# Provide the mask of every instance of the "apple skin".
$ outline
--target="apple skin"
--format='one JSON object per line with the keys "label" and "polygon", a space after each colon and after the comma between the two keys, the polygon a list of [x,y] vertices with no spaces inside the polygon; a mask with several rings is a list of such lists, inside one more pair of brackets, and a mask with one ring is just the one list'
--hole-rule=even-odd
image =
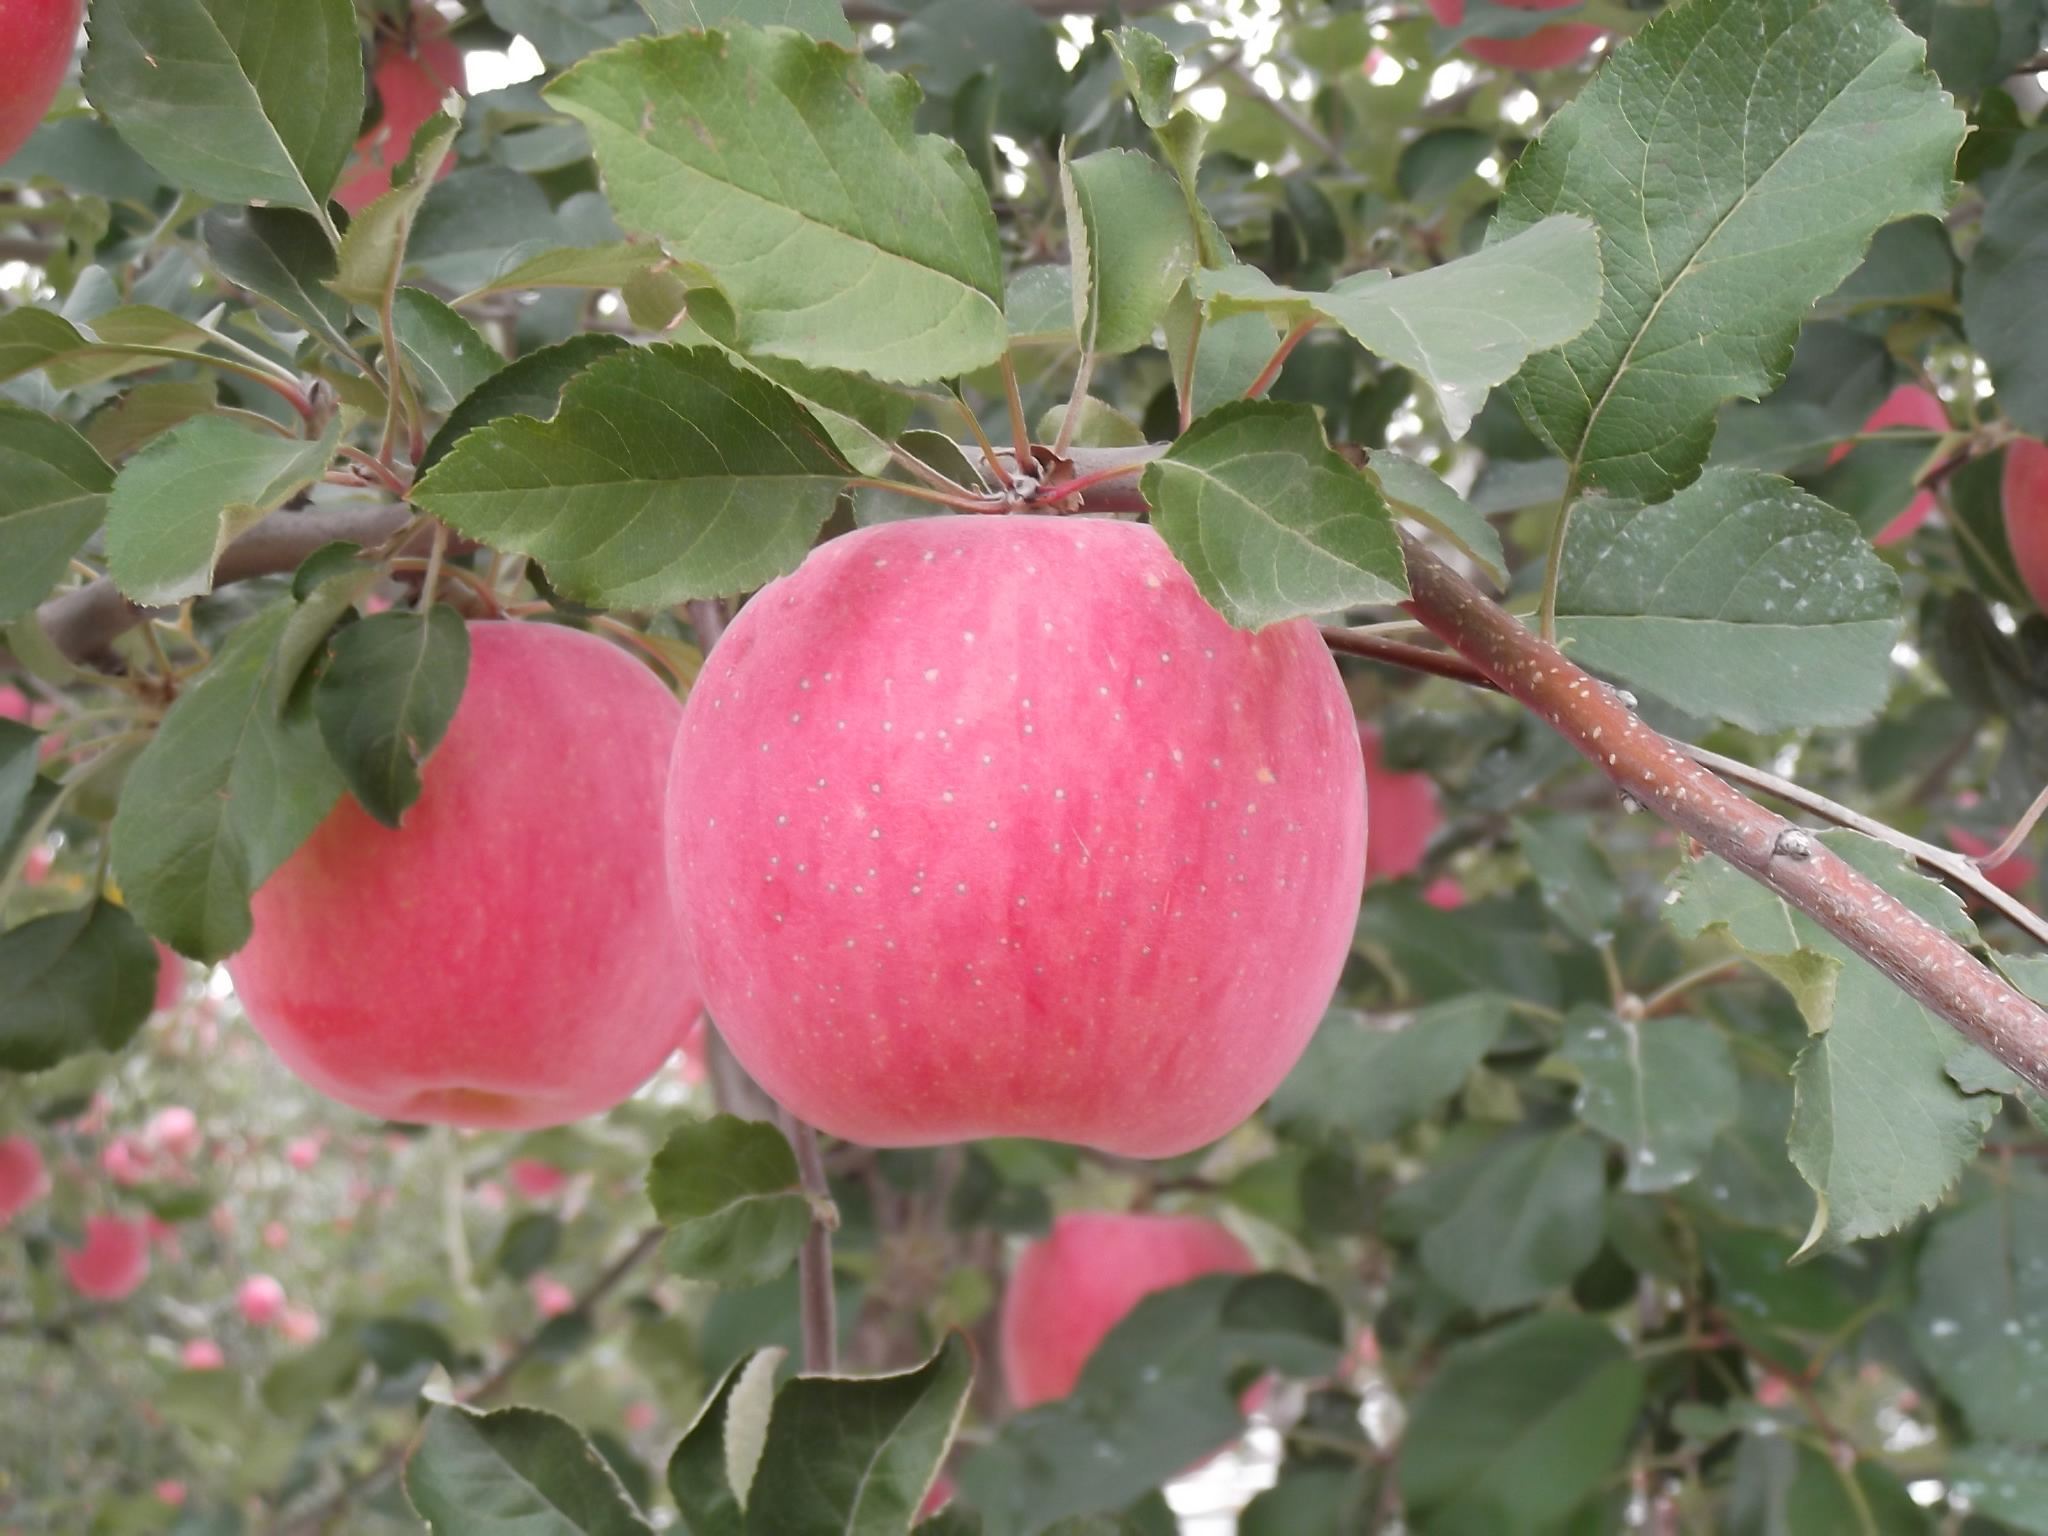
{"label": "apple skin", "polygon": [[2008,447],[2002,473],[2003,522],[2019,576],[2038,607],[2048,610],[2048,446],[2031,438],[2019,438]]}
{"label": "apple skin", "polygon": [[[1473,58],[1502,69],[1539,71],[1564,67],[1586,57],[1605,29],[1582,23],[1558,23],[1517,39],[1468,38],[1459,46]],[[1456,26],[1464,21],[1464,0],[1429,0],[1431,10],[1439,25]],[[1528,10],[1554,10],[1577,4],[1580,0],[1496,0],[1506,7]]]}
{"label": "apple skin", "polygon": [[1004,1376],[1012,1401],[1021,1409],[1069,1396],[1087,1360],[1109,1331],[1147,1295],[1211,1273],[1251,1273],[1257,1266],[1251,1254],[1229,1231],[1212,1221],[1191,1217],[1080,1211],[1057,1218],[1051,1235],[1030,1245],[1015,1265],[1004,1298],[998,1327]]}
{"label": "apple skin", "polygon": [[832,539],[741,611],[689,696],[671,784],[670,872],[711,1015],[740,1062],[781,1104],[835,1136],[881,1148],[932,1145],[996,1135],[1038,1136],[1146,1158],[1176,1155],[1222,1136],[1254,1111],[1299,1056],[1327,1004],[1349,946],[1363,877],[1366,801],[1350,702],[1314,626],[1295,620],[1252,635],[1227,626],[1149,526],[1016,515],[908,520]]}
{"label": "apple skin", "polygon": [[64,1252],[61,1260],[72,1286],[81,1295],[91,1300],[118,1301],[133,1293],[148,1276],[150,1261],[147,1227],[143,1221],[110,1216],[94,1216],[86,1219],[86,1243],[82,1249]]}
{"label": "apple skin", "polygon": [[255,895],[252,940],[228,965],[247,1016],[288,1067],[319,1091],[372,1115],[402,1121],[518,1129],[565,1123],[610,1109],[646,1080],[677,1046],[701,1007],[670,904],[658,830],[680,705],[651,672],[605,641],[556,625],[490,622],[472,624],[469,684],[443,741],[423,767],[423,792],[397,831],[376,823],[348,796]]}
{"label": "apple skin", "polygon": [[1391,771],[1383,767],[1381,735],[1375,726],[1361,725],[1359,734],[1364,763],[1367,801],[1372,811],[1372,832],[1366,849],[1366,883],[1406,876],[1421,865],[1429,840],[1442,822],[1435,783],[1427,773]]}
{"label": "apple skin", "polygon": [[[1860,429],[1866,434],[1896,427],[1913,427],[1945,433],[1952,429],[1946,409],[1935,395],[1916,385],[1900,385],[1884,400]],[[1902,541],[1916,531],[1937,505],[1933,493],[1921,490],[1907,508],[1876,534],[1872,542],[1880,547]],[[1829,463],[1837,463],[1851,451],[1852,444],[1842,443],[1830,453]]]}
{"label": "apple skin", "polygon": [[4,40],[4,75],[0,75],[0,163],[10,160],[39,126],[62,85],[72,59],[84,10],[84,0],[0,0],[0,40]]}
{"label": "apple skin", "polygon": [[4,1228],[20,1213],[49,1192],[50,1182],[46,1166],[37,1144],[24,1134],[0,1138],[0,1228]]}
{"label": "apple skin", "polygon": [[[392,172],[405,160],[417,129],[436,113],[448,91],[466,92],[466,71],[462,49],[443,38],[448,23],[431,5],[414,10],[412,50],[397,38],[386,38],[379,44],[371,78],[382,104],[382,120],[358,140],[333,197],[354,216],[390,189]],[[452,158],[438,173],[445,177],[453,168]]]}
{"label": "apple skin", "polygon": [[285,1310],[287,1298],[282,1284],[269,1274],[256,1273],[244,1280],[237,1291],[237,1307],[245,1321],[253,1326],[266,1326],[278,1320]]}

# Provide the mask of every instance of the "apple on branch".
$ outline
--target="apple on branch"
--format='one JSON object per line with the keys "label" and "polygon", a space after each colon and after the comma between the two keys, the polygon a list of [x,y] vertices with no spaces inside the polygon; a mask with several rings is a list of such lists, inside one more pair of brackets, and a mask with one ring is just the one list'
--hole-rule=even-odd
{"label": "apple on branch", "polygon": [[1292,620],[1251,635],[1228,626],[1149,526],[1010,515],[909,520],[833,539],[746,605],[689,697],[669,796],[672,879],[711,1015],[746,1070],[801,1119],[866,1146],[920,1146],[1001,1134],[1045,1137],[1147,1158],[1179,1154],[1221,1136],[1251,1113],[1299,1057],[1327,1004],[1348,950],[1363,877],[1366,796],[1355,721],[1335,667],[1312,624]]}
{"label": "apple on branch", "polygon": [[39,126],[62,85],[74,54],[86,0],[0,0],[0,79],[0,163],[11,158]]}
{"label": "apple on branch", "polygon": [[63,1252],[62,1263],[72,1287],[81,1295],[91,1300],[118,1301],[133,1293],[147,1277],[150,1265],[147,1225],[141,1220],[102,1215],[86,1218],[84,1247]]}
{"label": "apple on branch", "polygon": [[[1560,22],[1519,38],[1468,37],[1459,46],[1472,57],[1497,68],[1540,72],[1567,66],[1585,57],[1603,34],[1603,28],[1589,24]],[[1464,22],[1465,0],[1429,0],[1431,12],[1441,26],[1456,27]],[[1579,4],[1581,0],[1494,0],[1498,4],[1516,9],[1538,11],[1556,10]]]}

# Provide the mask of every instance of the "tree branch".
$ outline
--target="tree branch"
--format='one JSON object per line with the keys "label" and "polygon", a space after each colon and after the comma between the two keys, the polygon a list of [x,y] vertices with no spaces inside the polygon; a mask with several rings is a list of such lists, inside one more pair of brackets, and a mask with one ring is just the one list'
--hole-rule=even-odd
{"label": "tree branch", "polygon": [[832,1232],[837,1223],[815,1130],[784,1107],[778,1116],[795,1154],[803,1187],[812,1204],[812,1220],[799,1255],[800,1310],[806,1374],[831,1375],[836,1369],[836,1301],[832,1265]]}
{"label": "tree branch", "polygon": [[2041,1090],[2048,1091],[2048,1014],[1941,931],[1923,920],[1804,831],[1740,794],[1677,746],[1638,721],[1616,691],[1576,666],[1430,553],[1417,538],[1402,532],[1412,594],[1406,609],[1507,693],[1549,723],[1626,794],[1814,919],[1906,991]]}

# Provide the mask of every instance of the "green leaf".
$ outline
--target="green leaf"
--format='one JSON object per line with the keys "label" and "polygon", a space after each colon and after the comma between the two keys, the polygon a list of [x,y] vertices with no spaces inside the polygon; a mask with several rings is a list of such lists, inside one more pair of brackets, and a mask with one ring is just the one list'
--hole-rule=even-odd
{"label": "green leaf", "polygon": [[[191,322],[149,306],[123,306],[98,317],[90,334],[53,312],[26,306],[0,315],[0,380],[46,368],[53,389],[70,390],[178,361],[210,366],[218,361],[183,344],[206,335]],[[105,337],[96,332],[100,325],[109,328]]]}
{"label": "green leaf", "polygon": [[1082,350],[1102,355],[1121,354],[1149,344],[1168,306],[1195,263],[1194,237],[1180,189],[1170,173],[1148,156],[1128,150],[1105,150],[1061,165],[1061,186],[1072,252],[1074,333]]}
{"label": "green leaf", "polygon": [[1559,212],[1587,216],[1601,228],[1606,284],[1598,323],[1561,349],[1532,359],[1513,385],[1524,414],[1577,470],[1578,483],[1622,496],[1658,501],[1693,480],[1706,460],[1720,403],[1734,397],[1760,398],[1784,376],[1804,314],[1856,268],[1874,231],[1905,215],[1943,213],[1965,120],[1922,67],[1920,45],[1881,0],[1694,0],[1661,13],[1556,115],[1512,171],[1491,238],[1499,242]]}
{"label": "green leaf", "polygon": [[603,606],[661,608],[689,598],[748,592],[799,565],[849,473],[818,423],[777,386],[712,350],[660,346],[603,357],[567,385],[552,423],[513,416],[468,433],[416,488],[414,504],[473,538],[540,560],[556,590],[575,600]]}
{"label": "green leaf", "polygon": [[853,1379],[801,1376],[785,1385],[776,1398],[759,1467],[747,1502],[748,1536],[898,1536],[907,1530],[934,1481],[960,1421],[974,1374],[973,1352],[963,1334],[953,1330],[925,1366],[900,1374]]}
{"label": "green leaf", "polygon": [[393,323],[398,345],[411,374],[420,383],[427,407],[436,412],[447,411],[505,366],[505,361],[469,320],[439,299],[418,288],[399,288],[393,296]]}
{"label": "green leaf", "polygon": [[1561,216],[1539,222],[1510,239],[1444,265],[1397,278],[1379,269],[1359,273],[1318,294],[1282,289],[1253,267],[1239,266],[1197,273],[1193,285],[1214,319],[1254,310],[1285,317],[1291,324],[1315,315],[1336,323],[1373,353],[1409,368],[1431,384],[1451,434],[1462,437],[1492,387],[1509,379],[1530,355],[1581,335],[1600,312],[1601,251],[1592,223],[1581,217]]}
{"label": "green leaf", "polygon": [[[0,848],[5,848],[36,788],[39,774],[40,754],[44,737],[37,729],[10,719],[0,719]],[[12,857],[10,848],[0,859]]]}
{"label": "green leaf", "polygon": [[404,1485],[409,1499],[435,1536],[651,1536],[651,1529],[635,1508],[611,1468],[574,1427],[551,1414],[520,1406],[483,1414],[439,1404],[428,1411],[418,1444],[405,1464]]}
{"label": "green leaf", "polygon": [[2007,1176],[1976,1181],[1966,1201],[1934,1221],[1917,1263],[1918,1297],[1911,1316],[1913,1346],[1948,1396],[1961,1407],[1975,1433],[1989,1439],[2048,1441],[2048,1394],[2041,1390],[2042,1361],[2048,1346],[2048,1181],[2030,1167],[2014,1166]]}
{"label": "green leaf", "polygon": [[83,1051],[121,1049],[147,1019],[153,1004],[157,971],[156,948],[125,910],[100,899],[78,909],[34,919],[0,935],[0,1069],[12,1072],[39,1072]]}
{"label": "green leaf", "polygon": [[335,253],[319,223],[308,214],[289,208],[251,207],[238,209],[210,208],[201,219],[201,230],[209,253],[222,276],[277,306],[342,356],[349,356],[347,303],[325,285],[338,273]]}
{"label": "green leaf", "polygon": [[291,709],[281,717],[274,707],[272,674],[277,646],[296,605],[284,601],[238,626],[196,683],[181,695],[130,772],[112,828],[113,868],[130,908],[148,930],[185,955],[211,964],[241,949],[250,935],[249,896],[324,820],[344,786],[308,710]]}
{"label": "green leaf", "polygon": [[760,28],[782,25],[849,49],[855,46],[855,34],[837,0],[639,0],[657,28],[661,32],[706,31],[740,24]]}
{"label": "green leaf", "polygon": [[1687,1197],[1728,1220],[1748,1226],[1806,1230],[1814,1208],[1813,1196],[1791,1163],[1786,1148],[1792,1105],[1792,1089],[1784,1072],[1743,1072],[1739,1078],[1740,1106],[1738,1120],[1716,1139],[1697,1178],[1685,1188]]}
{"label": "green leaf", "polygon": [[940,101],[958,98],[979,78],[995,88],[996,128],[1018,140],[1045,140],[1062,129],[1069,79],[1059,60],[1054,31],[1047,17],[1017,0],[934,0],[898,24],[893,48],[881,57],[889,68],[917,82],[927,98]]}
{"label": "green leaf", "polygon": [[1075,335],[1073,275],[1071,266],[1063,264],[1027,266],[1011,276],[1006,290],[1005,307],[1010,338],[1015,344],[1071,344]]}
{"label": "green leaf", "polygon": [[1981,234],[1964,271],[1962,286],[1963,319],[1968,340],[1991,369],[2001,408],[2029,435],[2048,439],[2048,329],[2048,313],[2039,301],[2043,283],[2048,281],[2048,141],[2027,142],[1994,184],[1984,208]]}
{"label": "green leaf", "polygon": [[424,477],[464,435],[501,417],[517,415],[545,422],[555,416],[564,386],[598,359],[626,349],[631,345],[624,338],[606,333],[581,333],[558,344],[530,352],[492,373],[486,381],[467,393],[432,436],[417,472]]}
{"label": "green leaf", "polygon": [[1178,62],[1173,52],[1157,37],[1141,28],[1127,26],[1118,29],[1110,38],[1119,58],[1126,87],[1142,122],[1155,130],[1163,126],[1171,116]]}
{"label": "green leaf", "polygon": [[684,1125],[673,1132],[650,1164],[647,1191],[659,1219],[673,1228],[664,1246],[664,1260],[681,1275],[725,1285],[752,1286],[774,1279],[789,1267],[809,1230],[814,1215],[808,1198],[801,1192],[797,1163],[787,1140],[774,1125],[721,1114],[703,1123]]}
{"label": "green leaf", "polygon": [[361,1371],[366,1358],[355,1329],[343,1326],[338,1319],[336,1329],[307,1349],[272,1366],[263,1379],[258,1393],[265,1407],[273,1413],[289,1419],[309,1418],[325,1403],[350,1391]]}
{"label": "green leaf", "polygon": [[1621,894],[1612,868],[1595,838],[1594,827],[1588,819],[1540,812],[1516,819],[1513,825],[1516,839],[1540,886],[1545,904],[1570,934],[1588,943],[1612,935],[1622,916]]}
{"label": "green leaf", "polygon": [[666,1482],[692,1536],[746,1536],[746,1507],[766,1443],[779,1368],[786,1355],[781,1348],[765,1348],[727,1370],[670,1456]]}
{"label": "green leaf", "polygon": [[1848,517],[1778,477],[1747,470],[1713,469],[1670,501],[1641,510],[1597,499],[1582,504],[1568,533],[1558,600],[1560,636],[1574,660],[1639,684],[1691,713],[1722,718],[1762,734],[1799,726],[1863,724],[1882,707],[1892,682],[1891,650],[1902,625],[1898,581]]}
{"label": "green leaf", "polygon": [[1596,1008],[1580,1007],[1568,1015],[1561,1057],[1581,1075],[1576,1109],[1581,1120],[1623,1146],[1628,1190],[1649,1193],[1672,1189],[1696,1177],[1716,1138],[1740,1115],[1740,1086],[1732,1056],[1720,1032],[1707,1022],[1689,1018],[1626,1019]]}
{"label": "green leaf", "polygon": [[1231,1384],[1254,1365],[1312,1379],[1334,1368],[1343,1343],[1343,1318],[1329,1294],[1286,1274],[1212,1275],[1148,1295],[1112,1329],[1088,1360],[1072,1396],[1016,1414],[957,1473],[963,1493],[984,1515],[986,1536],[1033,1536],[1064,1517],[1123,1507],[1237,1436],[1244,1422]]}
{"label": "green leaf", "polygon": [[1422,1238],[1420,1253],[1424,1269],[1439,1285],[1484,1317],[1526,1306],[1570,1281],[1598,1252],[1602,1235],[1602,1198],[1605,1188],[1604,1158],[1597,1143],[1580,1133],[1566,1130],[1537,1136],[1508,1136],[1483,1151],[1471,1169],[1453,1167],[1449,1202]]}
{"label": "green leaf", "polygon": [[1565,1313],[1535,1316],[1452,1347],[1417,1400],[1403,1440],[1398,1466],[1401,1489],[1421,1531],[1487,1533],[1491,1536],[1533,1536],[1548,1531],[1607,1480],[1628,1439],[1643,1388],[1642,1371],[1610,1329],[1592,1318]]}
{"label": "green leaf", "polygon": [[563,1222],[551,1212],[530,1211],[515,1219],[507,1228],[492,1259],[492,1268],[514,1282],[523,1283],[546,1266],[558,1250],[563,1234]]}
{"label": "green leaf", "polygon": [[117,585],[132,601],[150,605],[171,603],[210,590],[215,560],[231,541],[322,475],[334,454],[339,423],[331,422],[321,439],[303,440],[256,431],[219,416],[198,416],[158,438],[127,463],[115,480],[106,513],[109,570]]}
{"label": "green leaf", "polygon": [[1948,1467],[1951,1493],[1968,1501],[1968,1507],[2034,1536],[2048,1536],[2048,1455],[2035,1448],[1992,1444],[1964,1445],[1955,1450]]}
{"label": "green leaf", "polygon": [[1800,1444],[1773,1424],[1743,1437],[1734,1459],[1724,1530],[1731,1536],[1826,1536],[1854,1531],[1861,1536],[1925,1536],[1929,1520],[1894,1474],[1880,1463],[1862,1459],[1845,1468],[1811,1445]]}
{"label": "green leaf", "polygon": [[328,750],[359,804],[380,823],[395,828],[421,793],[420,768],[443,737],[459,705],[467,678],[470,648],[467,627],[453,608],[439,603],[427,614],[386,611],[341,629],[313,693],[313,710]]}
{"label": "green leaf", "polygon": [[429,119],[416,130],[409,153],[393,173],[392,186],[355,217],[337,248],[337,272],[326,285],[347,300],[381,310],[407,257],[412,228],[460,131],[460,119],[442,110]]}
{"label": "green leaf", "polygon": [[1260,628],[1289,618],[1332,611],[1359,604],[1398,602],[1407,595],[1405,567],[1390,513],[1368,479],[1329,449],[1312,406],[1247,400],[1211,411],[1178,439],[1166,456],[1147,465],[1140,482],[1156,527],[1209,602],[1238,628]]}
{"label": "green leaf", "polygon": [[542,252],[484,283],[460,301],[465,302],[496,292],[541,288],[625,288],[666,258],[657,246],[620,241],[594,247],[569,247]]}
{"label": "green leaf", "polygon": [[1299,1062],[1273,1094],[1268,1112],[1278,1124],[1324,1133],[1345,1128],[1367,1142],[1385,1141],[1453,1095],[1503,1032],[1507,1021],[1506,1001],[1494,994],[1476,992],[1423,1009],[1404,1021],[1377,1022],[1360,1013],[1337,1009],[1325,1017]]}
{"label": "green leaf", "polygon": [[1431,468],[1391,450],[1374,451],[1365,468],[1388,502],[1454,543],[1505,588],[1509,576],[1499,532]]}
{"label": "green leaf", "polygon": [[[1717,926],[1792,992],[1813,1036],[1795,1065],[1795,1104],[1789,1139],[1792,1161],[1820,1198],[1808,1244],[1829,1246],[1894,1230],[1940,1197],[1975,1151],[1998,1108],[1997,1095],[1962,1093],[1948,1070],[1962,1037],[1806,916],[1716,857],[1684,870],[1673,882],[1681,894],[1667,916],[1689,938]],[[1820,840],[1918,913],[1967,945],[1981,942],[1951,891],[1911,869],[1899,851],[1847,831],[1821,833]]]}
{"label": "green leaf", "polygon": [[862,371],[884,380],[916,382],[967,372],[994,361],[1004,349],[1001,260],[987,195],[957,145],[911,132],[917,87],[850,53],[791,32],[737,29],[729,34],[687,34],[634,42],[583,62],[548,88],[548,99],[586,124],[620,222],[658,236],[678,259],[700,266],[724,293],[738,319],[734,343],[746,352]]}
{"label": "green leaf", "polygon": [[281,7],[272,0],[99,0],[93,5],[84,73],[85,93],[137,152],[171,182],[223,203],[264,202],[298,208],[325,220],[325,200],[338,177],[363,115],[364,81],[355,14],[349,0],[298,0]]}
{"label": "green leaf", "polygon": [[485,0],[485,12],[505,32],[525,36],[547,64],[559,68],[648,30],[649,18],[629,0],[522,0]]}
{"label": "green leaf", "polygon": [[84,436],[97,453],[110,460],[121,459],[176,425],[214,409],[218,399],[217,384],[211,376],[185,381],[165,381],[137,384],[96,412],[85,425]]}
{"label": "green leaf", "polygon": [[71,559],[100,525],[114,481],[112,469],[74,429],[40,412],[0,400],[0,622],[11,620],[35,607],[67,573]]}

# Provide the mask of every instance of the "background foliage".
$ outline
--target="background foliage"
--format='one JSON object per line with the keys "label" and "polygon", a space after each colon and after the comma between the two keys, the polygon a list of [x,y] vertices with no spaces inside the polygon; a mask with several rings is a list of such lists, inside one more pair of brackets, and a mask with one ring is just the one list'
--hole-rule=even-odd
{"label": "background foliage", "polygon": [[[2048,1532],[2048,1112],[2017,1080],[1768,891],[1696,858],[1512,704],[1439,679],[1343,663],[1390,772],[1425,775],[1443,815],[1418,866],[1382,872],[1332,1010],[1300,1066],[1252,1123],[1199,1154],[1144,1165],[1036,1142],[927,1152],[831,1147],[836,1280],[852,1382],[790,1379],[808,1207],[779,1137],[731,1077],[680,1061],[637,1098],[597,1121],[528,1136],[422,1133],[340,1111],[300,1088],[237,1018],[224,973],[172,958],[175,997],[148,1007],[158,951],[212,964],[248,935],[248,897],[344,792],[394,822],[461,690],[458,610],[509,607],[636,647],[680,689],[702,661],[688,602],[747,592],[792,568],[821,534],[933,509],[891,445],[965,485],[962,405],[998,441],[1010,435],[1006,354],[1042,442],[1173,445],[1141,483],[1156,523],[1217,608],[1242,625],[1343,614],[1393,622],[1405,591],[1396,517],[1428,530],[1671,734],[1797,781],[1930,841],[1982,851],[2048,782],[2048,627],[2021,579],[2000,518],[2000,469],[2015,433],[2048,434],[2048,145],[2040,0],[1589,0],[1542,16],[1472,0],[1454,24],[1408,4],[1188,0],[1167,10],[1045,15],[1015,0],[936,0],[904,12],[820,0],[94,0],[81,83],[0,175],[0,1132],[32,1136],[56,1174],[54,1194],[0,1234],[0,1522],[11,1532],[903,1532],[942,1462],[962,1490],[930,1533],[1171,1530],[1162,1489],[1237,1431],[1239,1389],[1269,1370],[1280,1380],[1233,1459],[1179,1483],[1174,1508],[1251,1464],[1243,1533]],[[1011,1416],[995,1375],[991,1323],[1007,1259],[1056,1210],[1189,1209],[1227,1222],[1268,1266],[1147,1302],[1109,1339],[1072,1399]],[[2048,998],[2037,932],[1968,906],[1876,841],[1830,834],[1843,856]],[[146,1214],[152,1275],[118,1304],[80,1300],[62,1273],[90,1215]],[[1586,20],[1609,30],[1583,63],[1535,74],[1468,60],[1466,41]],[[457,51],[481,87],[403,134],[388,69]],[[333,514],[348,538],[295,569],[234,568],[252,528]],[[1926,389],[1947,425],[1872,436],[1863,424],[1902,385]],[[444,605],[415,613],[428,563],[399,497],[457,534],[439,577]],[[74,641],[104,578],[155,621]],[[286,1293],[274,1324],[242,1321],[238,1285],[261,1272]],[[1996,872],[2034,900],[2029,854]]]}

